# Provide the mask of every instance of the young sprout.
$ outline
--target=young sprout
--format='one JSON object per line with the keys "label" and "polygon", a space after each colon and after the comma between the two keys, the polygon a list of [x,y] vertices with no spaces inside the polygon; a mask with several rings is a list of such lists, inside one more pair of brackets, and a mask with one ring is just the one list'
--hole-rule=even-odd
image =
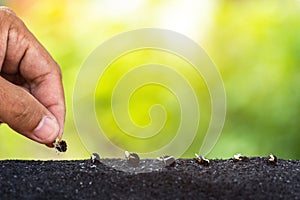
{"label": "young sprout", "polygon": [[274,155],[270,154],[268,160],[270,164],[276,164],[277,162],[277,157]]}
{"label": "young sprout", "polygon": [[160,156],[162,157],[158,157],[157,159],[163,162],[165,166],[169,166],[174,167],[176,163],[176,159],[172,156]]}
{"label": "young sprout", "polygon": [[233,161],[244,161],[249,160],[249,158],[240,154],[235,154],[233,159],[235,160]]}
{"label": "young sprout", "polygon": [[95,153],[92,153],[91,157],[91,161],[93,164],[100,163],[101,163],[100,157],[99,154]]}
{"label": "young sprout", "polygon": [[67,148],[67,144],[64,140],[60,140],[57,138],[55,142],[53,143],[54,147],[58,150],[56,151],[62,152],[66,152]]}
{"label": "young sprout", "polygon": [[127,160],[128,165],[132,167],[138,167],[140,159],[137,153],[130,153],[127,151],[125,151],[125,157]]}
{"label": "young sprout", "polygon": [[200,165],[208,166],[210,163],[210,161],[204,157],[203,156],[199,156],[196,152],[195,154],[197,163],[202,164]]}

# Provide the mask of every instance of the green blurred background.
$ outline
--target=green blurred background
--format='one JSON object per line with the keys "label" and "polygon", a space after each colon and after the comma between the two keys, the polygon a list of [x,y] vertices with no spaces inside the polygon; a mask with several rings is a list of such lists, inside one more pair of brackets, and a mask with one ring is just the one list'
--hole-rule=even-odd
{"label": "green blurred background", "polygon": [[[228,158],[236,153],[240,153],[251,156],[265,156],[271,153],[286,159],[300,159],[300,126],[298,118],[300,114],[300,15],[300,2],[296,0],[187,0],[134,0],[130,1],[116,0],[45,0],[41,1],[31,0],[7,0],[0,3],[11,7],[46,48],[62,68],[66,99],[67,111],[64,138],[69,144],[68,153],[57,155],[54,150],[33,142],[13,132],[5,125],[0,126],[0,159],[74,159],[89,158],[89,153],[81,143],[75,128],[72,104],[72,95],[77,74],[83,62],[92,51],[102,42],[121,32],[147,27],[164,28],[176,31],[189,37],[202,46],[214,61],[220,71],[225,85],[227,97],[227,115],[223,131],[216,145],[207,157],[214,158]],[[184,156],[192,156],[197,150],[195,143]],[[147,124],[149,119],[135,117],[143,120],[138,123]],[[139,107],[134,112],[138,114]],[[161,89],[157,88],[156,93]]]}

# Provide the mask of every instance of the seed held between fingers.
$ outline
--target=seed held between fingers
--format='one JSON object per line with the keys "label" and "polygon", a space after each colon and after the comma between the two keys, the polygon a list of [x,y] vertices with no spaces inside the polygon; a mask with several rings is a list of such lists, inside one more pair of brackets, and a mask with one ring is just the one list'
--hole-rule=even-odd
{"label": "seed held between fingers", "polygon": [[56,149],[58,150],[56,151],[62,152],[66,152],[67,148],[67,144],[66,141],[57,139],[53,144],[55,148]]}

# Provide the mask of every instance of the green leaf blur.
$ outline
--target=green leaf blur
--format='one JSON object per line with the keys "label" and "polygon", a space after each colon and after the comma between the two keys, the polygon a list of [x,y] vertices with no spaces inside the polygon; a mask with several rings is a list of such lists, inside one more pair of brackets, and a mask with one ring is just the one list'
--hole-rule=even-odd
{"label": "green leaf blur", "polygon": [[[13,9],[46,48],[62,68],[64,88],[65,88],[67,111],[64,138],[68,144],[68,151],[64,154],[57,155],[54,150],[35,143],[12,131],[5,125],[0,125],[0,159],[77,159],[89,157],[89,152],[81,143],[73,119],[72,94],[76,77],[81,65],[90,53],[102,42],[121,32],[147,27],[164,28],[176,31],[190,37],[204,48],[218,67],[224,82],[227,98],[227,114],[224,129],[216,145],[208,156],[214,158],[227,158],[236,153],[240,153],[251,156],[265,156],[271,153],[283,158],[292,159],[300,159],[300,125],[298,120],[300,109],[300,1],[294,0],[281,1],[277,0],[172,0],[164,1],[146,0],[136,1],[106,0],[78,1],[64,0],[46,0],[42,1],[26,0],[9,0],[4,3]],[[164,115],[159,113],[150,117],[148,112],[152,105],[158,102],[165,106],[166,121],[165,132],[170,134],[162,134],[153,139],[150,145],[135,141],[128,137],[120,137],[108,105],[110,101],[109,93],[121,70],[118,66],[127,65],[123,70],[129,70],[131,66],[143,63],[145,59],[155,59],[159,63],[163,63],[179,68],[187,64],[172,55],[145,50],[121,58],[111,65],[115,77],[103,77],[98,86],[95,97],[95,105],[98,111],[97,117],[107,124],[109,136],[115,143],[129,150],[135,150],[135,148],[154,149],[163,145],[173,137],[178,126],[180,111],[177,100],[172,94],[159,85],[138,91],[130,98],[135,100],[129,103],[129,109],[133,121],[140,126],[146,126],[153,120],[159,124]],[[200,97],[203,101],[200,125],[201,129],[198,137],[183,157],[191,157],[197,151],[210,118],[209,95],[204,92]],[[198,91],[207,91],[204,83],[196,83]],[[185,72],[192,78],[194,72]]]}

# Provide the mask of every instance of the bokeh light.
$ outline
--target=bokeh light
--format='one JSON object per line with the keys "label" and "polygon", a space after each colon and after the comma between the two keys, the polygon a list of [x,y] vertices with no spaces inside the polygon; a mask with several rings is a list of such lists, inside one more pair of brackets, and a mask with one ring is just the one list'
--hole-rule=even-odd
{"label": "bokeh light", "polygon": [[[299,105],[300,99],[300,11],[300,4],[298,0],[289,0],[285,1],[275,0],[199,0],[172,0],[164,1],[150,0],[132,1],[110,0],[73,1],[69,0],[45,0],[41,1],[27,0],[7,0],[0,3],[11,7],[46,48],[62,68],[66,96],[67,114],[64,138],[70,146],[66,154],[56,155],[54,150],[35,143],[13,132],[5,125],[0,125],[0,159],[73,159],[88,158],[89,154],[81,143],[74,125],[72,103],[72,97],[76,76],[84,60],[99,44],[117,34],[122,32],[145,27],[164,28],[179,32],[189,37],[201,45],[208,53],[219,69],[225,85],[227,97],[227,116],[223,132],[217,144],[208,157],[228,158],[237,153],[254,156],[258,155],[262,156],[272,153],[280,157],[296,159],[300,159],[300,126],[298,120],[300,113]],[[185,156],[192,156],[198,149],[191,148]],[[140,123],[145,124],[149,119],[144,118]]]}

